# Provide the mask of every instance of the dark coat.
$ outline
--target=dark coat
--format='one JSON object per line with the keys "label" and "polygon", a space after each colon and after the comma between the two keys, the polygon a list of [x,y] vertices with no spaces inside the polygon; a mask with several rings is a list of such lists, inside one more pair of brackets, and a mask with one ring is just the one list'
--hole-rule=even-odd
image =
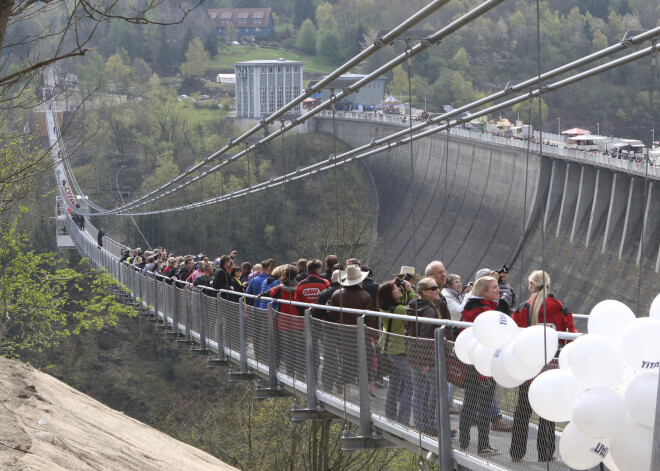
{"label": "dark coat", "polygon": [[[358,285],[342,287],[333,293],[328,305],[338,307],[365,310],[373,310],[374,308],[371,296]],[[328,311],[328,320],[348,325],[357,325],[357,320],[359,316],[356,314],[332,311]],[[378,317],[370,316],[365,317],[365,325],[378,330]]]}

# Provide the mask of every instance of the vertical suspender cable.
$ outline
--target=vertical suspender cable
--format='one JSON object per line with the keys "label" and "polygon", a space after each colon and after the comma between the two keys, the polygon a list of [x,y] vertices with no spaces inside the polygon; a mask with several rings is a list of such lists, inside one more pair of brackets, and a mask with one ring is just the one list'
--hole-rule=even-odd
{"label": "vertical suspender cable", "polygon": [[[638,283],[637,304],[636,315],[639,317],[641,313],[641,288],[643,264],[642,259],[644,247],[644,221],[643,221],[640,241],[639,254],[639,264]],[[655,123],[653,111],[653,103],[655,71],[657,50],[654,49],[651,58],[651,74],[650,87],[649,110],[649,117],[650,115],[652,129],[655,129]],[[647,205],[649,186],[648,170],[650,162],[649,152],[653,145],[654,132],[653,132],[650,147],[649,145],[645,159],[644,193],[643,205]],[[657,45],[657,37],[653,41],[653,46]],[[644,218],[644,213],[642,217]]]}
{"label": "vertical suspender cable", "polygon": [[[545,230],[544,217],[547,201],[543,192],[543,179],[544,175],[543,168],[543,134],[542,99],[540,94],[538,98],[539,120],[539,183],[541,191],[536,193],[541,195],[542,200],[541,221],[541,262],[543,274],[543,289],[542,293],[543,299],[543,322],[544,326],[547,324],[547,311],[546,300],[548,293],[546,289],[545,240],[544,234]],[[537,65],[538,89],[541,90],[541,56],[540,33],[540,0],[536,0],[537,40]],[[544,362],[546,365],[550,360],[547,356],[547,331],[544,327]],[[549,471],[550,467],[550,462],[546,460],[545,465],[546,470]]]}

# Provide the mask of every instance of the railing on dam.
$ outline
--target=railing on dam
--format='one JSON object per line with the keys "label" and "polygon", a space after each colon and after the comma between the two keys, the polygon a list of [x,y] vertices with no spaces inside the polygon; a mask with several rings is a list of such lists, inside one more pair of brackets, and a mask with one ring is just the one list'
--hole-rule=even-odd
{"label": "railing on dam", "polygon": [[[90,224],[81,232],[69,217],[66,223],[78,249],[97,266],[104,269],[129,290],[134,301],[144,311],[148,311],[154,323],[168,329],[166,334],[191,348],[195,355],[206,355],[210,364],[216,365],[230,361],[239,367],[229,374],[230,381],[262,381],[264,385],[256,387],[258,398],[270,398],[292,393],[306,398],[306,407],[293,406],[292,419],[296,421],[342,417],[360,426],[360,436],[343,436],[343,450],[348,451],[371,448],[405,448],[438,462],[441,469],[452,469],[456,465],[475,470],[569,470],[560,460],[544,463],[536,462],[536,443],[537,423],[534,418],[529,424],[526,448],[528,452],[522,461],[512,461],[509,455],[512,437],[510,430],[494,430],[490,432],[490,445],[503,451],[499,456],[483,456],[478,453],[475,426],[467,450],[458,449],[458,439],[451,439],[451,428],[458,428],[459,411],[463,403],[463,390],[452,386],[448,392],[446,358],[453,355],[453,343],[444,341],[442,329],[435,329],[435,339],[425,339],[387,334],[370,326],[369,318],[415,320],[409,316],[324,307],[329,310],[338,310],[345,316],[353,315],[357,325],[338,324],[314,318],[307,309],[304,317],[279,313],[270,306],[266,309],[249,306],[233,292],[223,291],[226,300],[211,288],[200,289],[184,283],[166,281],[151,274],[147,275],[120,261],[121,245],[108,238],[103,239],[104,247],[97,246],[97,230]],[[376,355],[376,346],[383,341],[399,343],[406,352],[404,363],[409,376],[412,364],[428,366],[426,378],[399,378],[401,391],[413,384],[415,396],[408,388],[407,404],[392,405],[385,395],[395,392],[394,378],[396,365],[391,361],[381,389],[375,387],[375,362],[385,359]],[[502,417],[510,425],[517,399],[516,390],[497,387],[492,418]],[[449,328],[468,324],[429,318],[428,323]],[[575,338],[575,334],[559,334],[566,338]],[[306,308],[313,305],[294,303]]]}
{"label": "railing on dam", "polygon": [[[544,144],[542,148],[543,154],[547,156],[575,162],[588,164],[600,167],[604,167],[638,176],[646,177],[656,180],[660,179],[660,166],[650,166],[612,157],[598,153],[587,152]],[[451,128],[450,135],[475,140],[490,144],[527,150],[529,144],[526,140],[503,137],[483,132],[457,128]],[[335,111],[335,119],[383,123],[405,127],[409,127],[409,119],[407,115],[395,115],[348,111]],[[530,152],[538,153],[541,147],[539,143],[530,142],[529,146]],[[316,116],[326,118],[332,117],[332,111],[324,110]],[[416,125],[424,121],[415,121]]]}

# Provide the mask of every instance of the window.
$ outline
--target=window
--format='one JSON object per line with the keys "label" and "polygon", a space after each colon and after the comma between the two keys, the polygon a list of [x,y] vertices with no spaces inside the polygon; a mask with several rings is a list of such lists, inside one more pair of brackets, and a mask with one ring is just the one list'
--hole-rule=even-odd
{"label": "window", "polygon": [[284,103],[283,104],[284,97],[283,88],[282,86],[278,86],[277,91],[277,107],[278,109],[282,107]]}
{"label": "window", "polygon": [[268,69],[268,73],[273,73],[273,67],[269,67]]}
{"label": "window", "polygon": [[293,72],[298,72],[298,66],[293,66]]}
{"label": "window", "polygon": [[275,104],[274,87],[270,86],[272,87],[268,87],[268,111],[272,113],[273,112],[275,111]]}
{"label": "window", "polygon": [[260,90],[260,112],[262,113],[266,113],[268,112],[267,105],[267,91],[266,87],[261,87]]}
{"label": "window", "polygon": [[291,86],[286,86],[285,91],[286,93],[285,97],[286,103],[289,103],[293,99],[291,91]]}
{"label": "window", "polygon": [[282,68],[278,66],[277,69],[277,73],[280,73]]}

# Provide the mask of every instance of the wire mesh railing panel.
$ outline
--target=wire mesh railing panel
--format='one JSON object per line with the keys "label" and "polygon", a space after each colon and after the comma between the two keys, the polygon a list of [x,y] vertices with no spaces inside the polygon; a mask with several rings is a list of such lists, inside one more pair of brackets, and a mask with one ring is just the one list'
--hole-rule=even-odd
{"label": "wire mesh railing panel", "polygon": [[312,323],[312,335],[317,339],[319,355],[319,372],[317,376],[317,387],[326,393],[335,394],[339,396],[343,395],[343,384],[341,380],[340,370],[341,358],[340,352],[341,342],[341,326],[340,324],[314,319]]}
{"label": "wire mesh railing panel", "polygon": [[[349,402],[359,403],[358,376],[357,326],[326,323],[324,326],[325,333],[324,349],[328,348],[328,354],[332,356],[336,352],[338,360],[338,367],[336,371],[331,367],[328,373],[327,381],[340,396]],[[325,327],[329,327],[326,331]]]}
{"label": "wire mesh railing panel", "polygon": [[[233,352],[240,352],[240,338],[239,315],[238,303],[234,303],[218,297],[218,302],[222,302],[222,313],[224,340],[224,346]],[[248,339],[250,339],[250,333],[248,332]],[[247,312],[247,305],[246,307],[246,314]]]}
{"label": "wire mesh railing panel", "polygon": [[[374,386],[372,390],[375,396],[372,400],[372,412],[382,415],[394,422],[409,426],[411,422],[413,387],[411,368],[406,358],[405,345],[405,336],[386,332],[381,332],[377,339],[375,347],[376,361],[374,365]],[[383,389],[380,384],[385,385]]]}
{"label": "wire mesh railing panel", "polygon": [[207,340],[211,340],[217,342],[217,298],[202,293],[203,320],[204,324],[204,330]]}
{"label": "wire mesh railing panel", "polygon": [[194,288],[193,290],[190,290],[190,310],[188,314],[190,319],[190,323],[191,329],[195,332],[200,333],[200,320],[201,300],[198,288]]}
{"label": "wire mesh railing panel", "polygon": [[305,318],[301,316],[275,312],[276,317],[274,322],[277,365],[278,370],[284,372],[289,376],[303,382],[307,382],[306,362],[304,328]]}
{"label": "wire mesh railing panel", "polygon": [[175,304],[175,288],[173,285],[165,283],[164,307],[163,311],[166,315],[165,323],[168,325],[172,322],[173,308]]}
{"label": "wire mesh railing panel", "polygon": [[411,415],[413,427],[419,432],[434,437],[438,437],[438,430],[436,418],[437,412],[437,372],[435,358],[435,345],[433,339],[410,337],[404,337],[405,355],[410,370],[412,385]]}
{"label": "wire mesh railing panel", "polygon": [[[530,380],[515,388],[505,388],[497,385],[491,377],[485,377],[479,374],[474,367],[463,364],[454,356],[453,343],[447,342],[447,373],[450,383],[449,390],[451,426],[458,429],[458,437],[453,444],[455,448],[477,456],[482,459],[496,463],[508,469],[519,471],[526,471],[532,469],[562,471],[569,469],[565,464],[557,459],[559,437],[555,434],[563,429],[563,425],[541,420],[531,409],[528,398]],[[546,368],[555,368],[556,364],[552,363]]]}
{"label": "wire mesh railing panel", "polygon": [[143,282],[145,282],[146,288],[146,304],[152,307],[155,307],[157,303],[156,298],[157,287],[157,283],[154,277],[147,276],[143,276]]}
{"label": "wire mesh railing panel", "polygon": [[256,361],[261,364],[268,364],[268,310],[251,306],[245,306],[245,325],[248,350],[247,348],[248,358]]}
{"label": "wire mesh railing panel", "polygon": [[[185,324],[187,305],[187,300],[185,294],[185,289],[176,287],[174,291],[176,299],[175,303],[177,315],[177,320],[178,324]],[[173,326],[173,330],[176,331],[179,329],[179,326]]]}

